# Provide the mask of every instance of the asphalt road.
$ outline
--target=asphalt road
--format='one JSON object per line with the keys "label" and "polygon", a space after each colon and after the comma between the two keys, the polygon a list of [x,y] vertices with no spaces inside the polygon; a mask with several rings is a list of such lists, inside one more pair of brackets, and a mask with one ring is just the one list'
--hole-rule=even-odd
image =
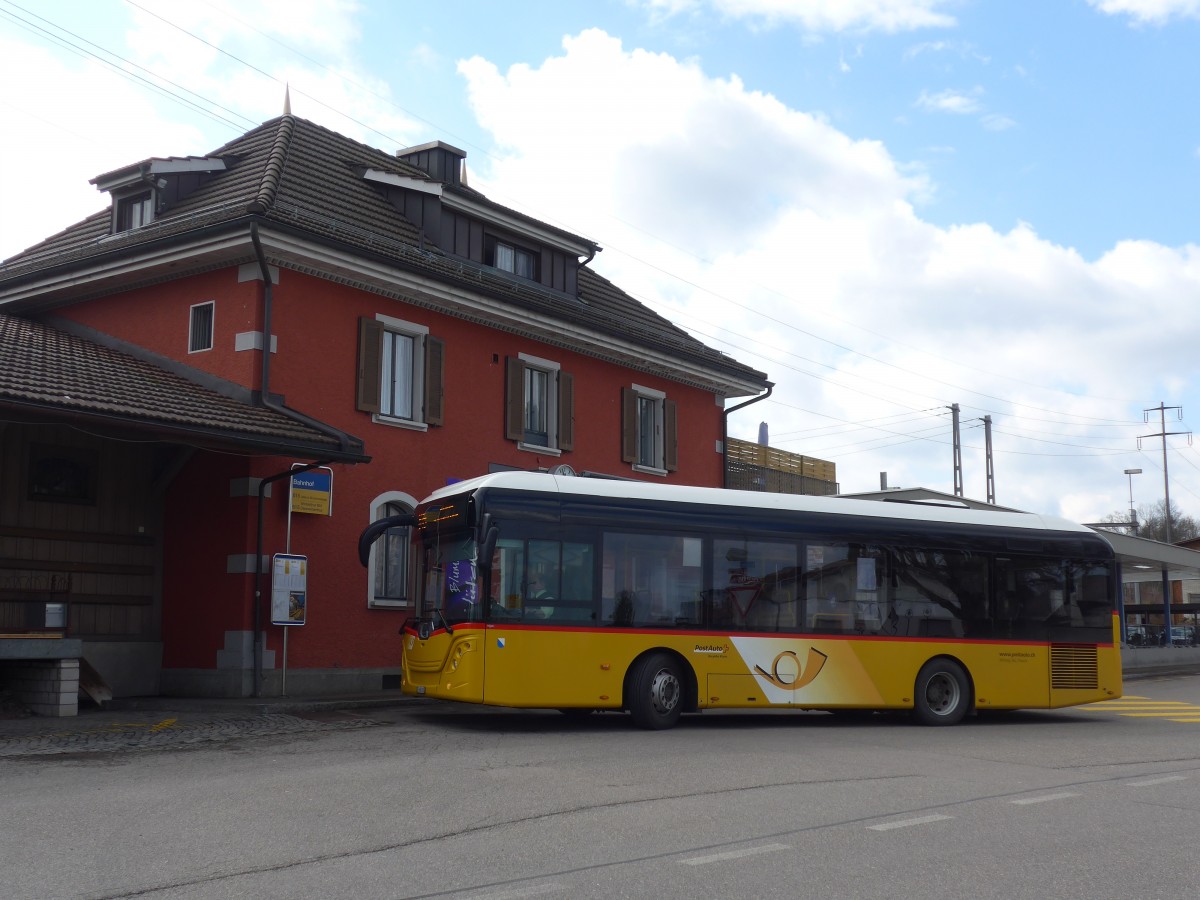
{"label": "asphalt road", "polygon": [[670,897],[1193,898],[1200,892],[1200,675],[1129,682],[1121,702],[1078,709],[981,717],[955,728],[920,728],[899,715],[854,719],[822,714],[703,714],[658,734],[633,730],[625,717],[608,713],[577,722],[555,713],[522,713],[433,704],[279,717],[269,734],[225,723],[226,735],[163,745],[146,739],[115,747],[0,756],[0,893],[9,898],[147,898]]}

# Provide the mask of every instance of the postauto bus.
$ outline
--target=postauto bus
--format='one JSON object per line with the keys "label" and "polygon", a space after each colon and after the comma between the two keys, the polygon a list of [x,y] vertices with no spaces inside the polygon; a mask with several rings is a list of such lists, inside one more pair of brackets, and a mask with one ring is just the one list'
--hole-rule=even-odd
{"label": "postauto bus", "polygon": [[365,565],[372,541],[389,528],[410,526],[415,549],[416,612],[403,629],[402,688],[408,694],[470,703],[569,711],[626,710],[638,726],[670,728],[683,713],[730,708],[791,708],[807,710],[908,710],[925,725],[954,724],[973,711],[1061,707],[1120,697],[1122,689],[1116,610],[1118,575],[1113,550],[1100,535],[1080,525],[1032,514],[874,501],[748,492],[510,471],[455,484],[431,495],[412,516],[379,520],[362,533],[359,550]]}

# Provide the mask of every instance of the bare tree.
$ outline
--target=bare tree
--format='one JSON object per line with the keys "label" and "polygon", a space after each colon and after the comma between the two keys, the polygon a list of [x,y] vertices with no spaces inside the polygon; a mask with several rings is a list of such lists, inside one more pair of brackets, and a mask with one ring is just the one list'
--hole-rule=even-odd
{"label": "bare tree", "polygon": [[1130,511],[1116,511],[1105,516],[1094,525],[1102,527],[1110,527],[1114,530],[1119,530],[1123,533],[1130,534],[1134,533],[1133,525],[1130,521]]}
{"label": "bare tree", "polygon": [[[1138,525],[1137,536],[1165,542],[1167,538],[1165,511],[1166,505],[1164,500],[1159,500],[1152,504],[1138,506]],[[1200,534],[1200,528],[1194,518],[1183,514],[1173,501],[1170,508],[1171,516],[1171,541],[1176,542],[1193,538]]]}

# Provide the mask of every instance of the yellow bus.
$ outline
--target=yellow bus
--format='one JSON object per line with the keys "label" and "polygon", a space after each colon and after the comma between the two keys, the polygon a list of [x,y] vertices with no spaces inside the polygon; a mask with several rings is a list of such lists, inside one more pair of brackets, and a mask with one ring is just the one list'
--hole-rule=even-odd
{"label": "yellow bus", "polygon": [[1120,578],[1112,548],[1098,533],[1075,523],[1031,514],[927,505],[747,492],[511,471],[454,484],[431,495],[412,516],[381,520],[364,531],[358,548],[365,565],[373,540],[386,531],[409,527],[416,559],[416,614],[403,626],[402,689],[408,694],[477,704],[570,711],[625,710],[639,727],[671,728],[683,713],[717,709],[908,710],[923,724],[955,724],[974,711],[1064,707],[1122,696],[1116,597]]}

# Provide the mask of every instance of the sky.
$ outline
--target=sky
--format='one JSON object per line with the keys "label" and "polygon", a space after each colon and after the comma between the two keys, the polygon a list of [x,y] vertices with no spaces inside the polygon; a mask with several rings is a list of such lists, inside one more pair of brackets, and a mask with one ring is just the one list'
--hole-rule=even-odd
{"label": "sky", "polygon": [[986,418],[990,420],[995,503],[1090,523],[1169,496],[1178,511],[1200,517],[1200,457],[1189,423],[1200,422],[1200,244],[1196,235],[1200,134],[1193,96],[1200,77],[1200,0],[622,0],[423,3],[376,0],[0,0],[0,258],[9,257],[108,205],[88,179],[147,157],[205,154],[282,112],[286,85],[293,113],[388,152],[437,139],[466,150],[469,183],[495,200],[595,241],[603,247],[593,267],[703,341],[768,374],[773,396],[730,416],[731,435],[755,441],[765,421],[772,446],[835,463],[842,492],[917,486],[954,493],[952,406],[959,406],[963,494],[987,500]]}

